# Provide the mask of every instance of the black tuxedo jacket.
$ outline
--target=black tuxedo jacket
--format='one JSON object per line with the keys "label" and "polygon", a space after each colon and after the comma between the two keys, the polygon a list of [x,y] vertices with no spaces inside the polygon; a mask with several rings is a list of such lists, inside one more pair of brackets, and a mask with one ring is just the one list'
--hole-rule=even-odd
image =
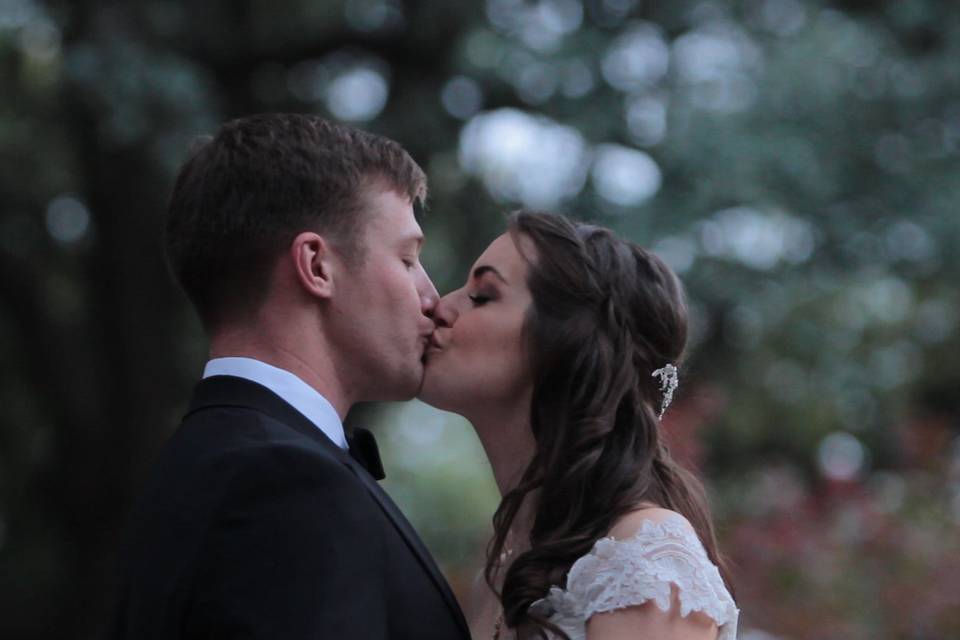
{"label": "black tuxedo jacket", "polygon": [[231,376],[217,376],[201,381],[181,426],[168,443],[153,476],[134,511],[124,555],[120,597],[112,631],[115,639],[271,638],[281,640],[314,639],[469,639],[466,623],[450,589],[410,524],[370,474],[301,414],[262,385]]}

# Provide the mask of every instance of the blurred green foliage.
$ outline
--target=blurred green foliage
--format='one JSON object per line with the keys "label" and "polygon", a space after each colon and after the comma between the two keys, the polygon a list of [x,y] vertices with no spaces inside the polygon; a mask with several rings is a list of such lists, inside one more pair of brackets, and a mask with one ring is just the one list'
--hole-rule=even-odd
{"label": "blurred green foliage", "polygon": [[[702,471],[711,490],[724,546],[735,562],[745,629],[787,638],[943,638],[960,636],[960,367],[960,293],[960,4],[930,0],[489,0],[473,3],[384,0],[175,1],[6,0],[0,4],[0,401],[4,407],[0,443],[0,634],[10,638],[94,638],[107,618],[123,519],[160,445],[176,423],[205,357],[200,327],[164,270],[157,238],[172,179],[193,138],[240,114],[278,110],[318,112],[396,138],[427,169],[432,184],[424,259],[440,291],[459,286],[472,259],[503,229],[502,213],[525,203],[600,222],[654,249],[680,273],[688,288],[693,330],[680,395],[666,422],[676,454]],[[359,408],[350,419],[377,425],[388,462],[388,484],[464,595],[479,565],[497,495],[478,444],[464,421],[416,404]]]}

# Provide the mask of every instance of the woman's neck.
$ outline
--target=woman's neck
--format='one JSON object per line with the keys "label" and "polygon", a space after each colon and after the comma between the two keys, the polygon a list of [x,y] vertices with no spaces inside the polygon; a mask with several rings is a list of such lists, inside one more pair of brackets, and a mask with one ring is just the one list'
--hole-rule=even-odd
{"label": "woman's neck", "polygon": [[486,413],[468,418],[473,425],[489,461],[501,497],[505,495],[519,484],[523,474],[533,456],[535,444],[530,425],[528,404],[514,411],[493,413]]}

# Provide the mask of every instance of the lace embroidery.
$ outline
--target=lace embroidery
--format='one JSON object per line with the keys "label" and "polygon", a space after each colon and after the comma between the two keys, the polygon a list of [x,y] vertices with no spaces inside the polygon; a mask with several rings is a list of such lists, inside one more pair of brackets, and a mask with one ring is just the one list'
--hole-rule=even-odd
{"label": "lace embroidery", "polygon": [[645,520],[636,534],[626,539],[603,538],[597,541],[590,553],[577,560],[569,571],[566,590],[553,586],[548,596],[532,605],[552,609],[551,620],[575,640],[585,638],[585,623],[593,614],[616,610],[653,601],[658,608],[666,612],[671,608],[671,586],[677,587],[681,615],[686,616],[693,611],[703,612],[715,621],[720,628],[718,640],[735,640],[739,611],[723,582],[718,569],[709,559],[702,544],[681,515],[673,514],[660,522]]}

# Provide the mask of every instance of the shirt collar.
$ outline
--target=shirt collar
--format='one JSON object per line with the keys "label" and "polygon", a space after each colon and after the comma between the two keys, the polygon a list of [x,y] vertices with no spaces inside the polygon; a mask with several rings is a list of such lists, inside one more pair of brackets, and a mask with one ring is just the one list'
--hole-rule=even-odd
{"label": "shirt collar", "polygon": [[221,375],[225,375],[243,378],[262,385],[277,395],[306,417],[337,445],[344,449],[348,449],[344,428],[341,419],[332,405],[324,396],[293,373],[252,358],[244,357],[224,357],[210,360],[205,366],[203,378]]}

